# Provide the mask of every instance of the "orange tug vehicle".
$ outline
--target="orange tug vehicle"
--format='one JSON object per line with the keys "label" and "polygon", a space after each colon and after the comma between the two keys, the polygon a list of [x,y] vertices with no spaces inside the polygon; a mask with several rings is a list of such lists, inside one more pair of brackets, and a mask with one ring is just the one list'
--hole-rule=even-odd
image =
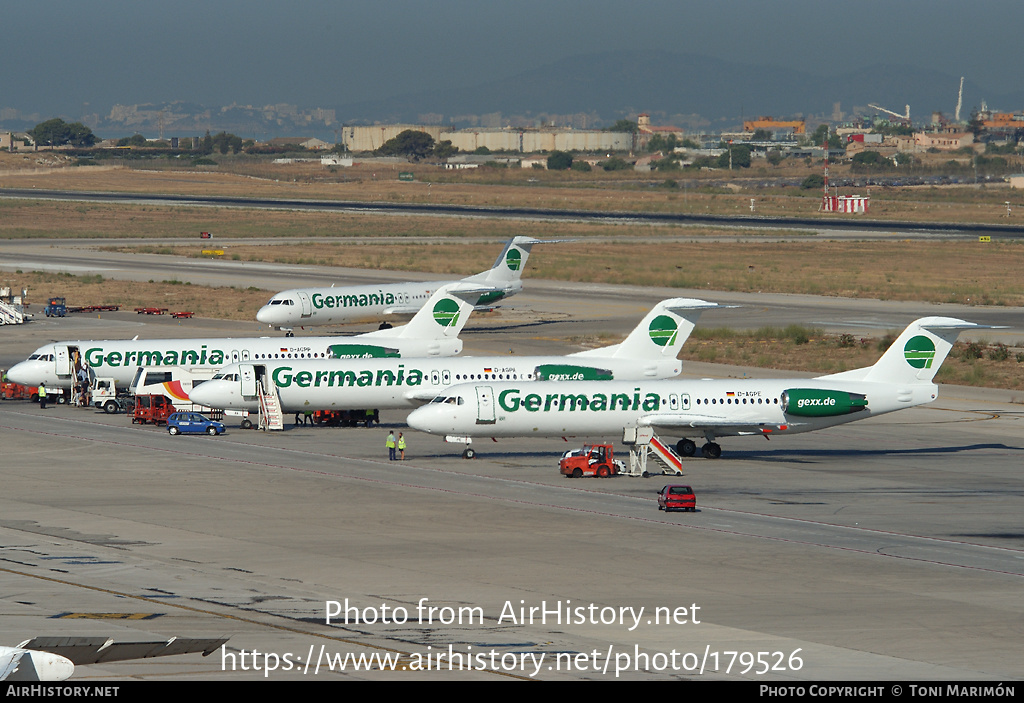
{"label": "orange tug vehicle", "polygon": [[162,395],[136,395],[135,400],[135,406],[131,416],[133,424],[145,424],[150,423],[157,425],[166,424],[168,419],[176,410],[170,400]]}
{"label": "orange tug vehicle", "polygon": [[4,381],[0,386],[0,398],[11,400],[30,400],[34,402],[38,401],[38,387],[32,386],[27,386],[13,382]]}
{"label": "orange tug vehicle", "polygon": [[613,452],[613,444],[600,444],[598,445],[585,445],[580,449],[568,451],[562,457],[559,463],[560,473],[566,477],[577,478],[588,476],[594,476],[604,478],[616,475],[625,470],[625,465],[620,461],[614,459]]}

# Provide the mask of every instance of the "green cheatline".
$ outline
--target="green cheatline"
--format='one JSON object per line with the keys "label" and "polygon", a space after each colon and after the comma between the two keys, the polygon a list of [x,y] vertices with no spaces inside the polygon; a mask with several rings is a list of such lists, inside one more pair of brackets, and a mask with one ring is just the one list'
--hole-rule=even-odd
{"label": "green cheatline", "polygon": [[922,335],[918,335],[909,340],[905,346],[904,353],[905,359],[913,368],[922,369],[931,368],[935,353],[935,346],[931,339]]}
{"label": "green cheatline", "polygon": [[341,344],[337,345],[332,345],[328,347],[328,357],[336,359],[377,358],[397,358],[401,356],[396,350],[374,345]]}
{"label": "green cheatline", "polygon": [[457,323],[459,316],[459,303],[449,298],[445,298],[437,302],[433,309],[433,316],[436,322],[443,327],[451,327]]}
{"label": "green cheatline", "polygon": [[661,315],[653,319],[649,327],[649,333],[653,342],[659,346],[663,347],[673,343],[678,329],[675,320],[665,315]]}
{"label": "green cheatline", "polygon": [[510,248],[506,256],[506,262],[509,269],[513,271],[518,271],[522,264],[522,256],[520,251],[514,248]]}

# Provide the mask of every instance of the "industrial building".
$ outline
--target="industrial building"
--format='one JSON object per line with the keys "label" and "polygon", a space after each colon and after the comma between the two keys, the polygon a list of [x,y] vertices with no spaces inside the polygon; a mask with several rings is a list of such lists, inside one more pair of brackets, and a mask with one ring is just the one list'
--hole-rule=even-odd
{"label": "industrial building", "polygon": [[634,147],[634,135],[630,133],[560,128],[528,128],[484,129],[450,130],[438,125],[407,125],[346,126],[341,131],[341,141],[349,151],[360,152],[373,151],[405,130],[413,130],[428,133],[436,142],[449,141],[462,152],[472,152],[482,147],[494,152],[502,151],[524,153],[560,151],[631,151]]}

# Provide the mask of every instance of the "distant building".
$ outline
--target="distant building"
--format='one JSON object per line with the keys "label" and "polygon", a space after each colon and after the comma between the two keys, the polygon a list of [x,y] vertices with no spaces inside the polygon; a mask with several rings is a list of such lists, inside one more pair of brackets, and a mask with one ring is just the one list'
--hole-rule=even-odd
{"label": "distant building", "polygon": [[521,168],[535,168],[533,167],[547,169],[547,156],[541,155],[532,156],[524,157],[520,162]]}
{"label": "distant building", "polygon": [[[744,121],[743,126],[744,130],[748,132],[754,132],[761,129],[774,133],[784,131],[788,131],[794,134],[801,135],[806,133],[806,124],[804,120],[777,120],[770,116],[761,116],[753,120]],[[838,109],[839,103],[835,103],[835,109]]]}
{"label": "distant building", "polygon": [[679,138],[683,138],[684,133],[681,128],[674,126],[659,126],[650,124],[650,115],[646,113],[639,113],[637,123],[639,133],[647,135],[651,135],[660,134],[664,136],[675,135]]}
{"label": "distant building", "polygon": [[331,148],[333,145],[317,138],[305,137],[282,137],[269,140],[267,144],[284,147],[295,145],[308,150],[322,150]]}
{"label": "distant building", "polygon": [[919,132],[914,134],[914,144],[923,149],[935,149],[949,151],[955,151],[966,146],[974,145],[974,133],[969,132],[939,131],[941,132]]}
{"label": "distant building", "polygon": [[424,132],[430,135],[436,142],[441,141],[441,132],[445,129],[438,125],[393,124],[389,125],[355,126],[344,126],[341,131],[341,142],[347,150],[357,152],[367,152],[377,150],[386,142],[396,137],[402,132],[408,130]]}
{"label": "distant building", "polygon": [[636,141],[631,150],[643,150],[654,136],[659,135],[663,137],[674,136],[681,141],[684,137],[684,130],[678,127],[669,125],[652,125],[650,121],[650,116],[646,113],[639,113],[637,120],[638,131]]}
{"label": "distant building", "polygon": [[329,166],[352,167],[354,162],[352,158],[347,156],[342,156],[338,154],[328,154],[320,157],[322,167],[323,166]]}
{"label": "distant building", "polygon": [[633,135],[628,133],[562,128],[513,128],[453,130],[434,125],[403,125],[346,126],[342,130],[342,143],[351,151],[360,152],[373,151],[405,130],[421,131],[430,135],[436,142],[449,141],[461,152],[472,152],[482,147],[494,152],[532,153],[556,151],[629,151],[633,146]]}

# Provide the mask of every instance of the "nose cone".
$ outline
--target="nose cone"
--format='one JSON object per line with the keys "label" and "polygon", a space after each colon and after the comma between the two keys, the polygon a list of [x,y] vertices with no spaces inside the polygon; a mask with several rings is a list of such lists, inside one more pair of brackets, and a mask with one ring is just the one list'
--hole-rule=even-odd
{"label": "nose cone", "polygon": [[17,364],[10,369],[7,374],[9,380],[23,385],[37,386],[45,381],[43,370],[38,362],[34,361],[24,361]]}
{"label": "nose cone", "polygon": [[444,430],[440,426],[439,421],[443,419],[443,410],[434,404],[429,404],[413,410],[407,417],[407,424],[412,428],[419,431],[427,433],[436,433]]}
{"label": "nose cone", "polygon": [[278,319],[279,315],[275,314],[280,310],[282,306],[272,306],[268,304],[264,306],[257,312],[256,319],[261,322],[267,324],[281,324],[282,321]]}
{"label": "nose cone", "polygon": [[235,380],[223,380],[219,379],[205,382],[194,388],[189,395],[192,402],[216,409],[244,410],[255,411],[259,409],[259,401],[255,398],[246,399],[241,394],[240,382]]}
{"label": "nose cone", "polygon": [[190,399],[194,402],[211,408],[222,409],[229,407],[228,403],[231,397],[229,383],[221,380],[211,380],[205,382],[198,386],[194,387],[189,395]]}

